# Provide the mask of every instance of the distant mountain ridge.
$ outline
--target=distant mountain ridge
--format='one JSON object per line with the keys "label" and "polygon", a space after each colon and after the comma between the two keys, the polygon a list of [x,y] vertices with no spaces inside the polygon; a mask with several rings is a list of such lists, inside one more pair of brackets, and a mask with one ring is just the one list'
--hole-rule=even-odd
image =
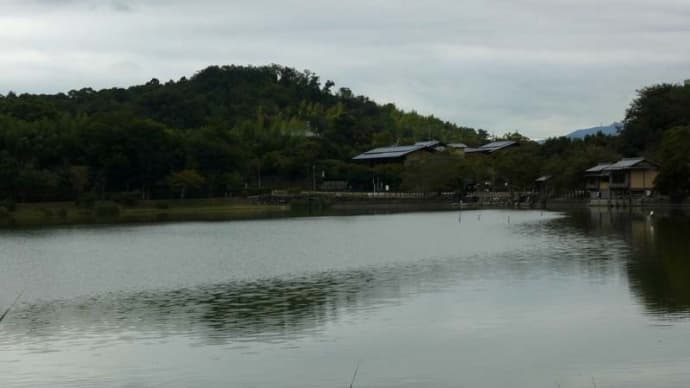
{"label": "distant mountain ridge", "polygon": [[594,135],[600,132],[605,135],[617,135],[619,130],[622,129],[622,123],[618,122],[611,123],[613,124],[602,126],[598,126],[589,128],[581,129],[576,130],[564,136],[573,139],[581,139],[585,137],[590,135]]}

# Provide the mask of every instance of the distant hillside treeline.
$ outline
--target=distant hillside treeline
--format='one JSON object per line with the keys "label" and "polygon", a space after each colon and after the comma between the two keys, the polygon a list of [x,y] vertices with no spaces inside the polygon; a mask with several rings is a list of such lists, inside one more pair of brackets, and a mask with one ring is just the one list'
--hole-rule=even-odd
{"label": "distant hillside treeline", "polygon": [[128,197],[161,198],[176,196],[219,196],[229,192],[252,192],[262,188],[306,188],[319,180],[346,180],[353,188],[370,189],[373,181],[384,182],[394,190],[435,191],[463,190],[470,183],[489,183],[497,187],[519,190],[529,189],[537,176],[552,175],[551,186],[557,193],[583,188],[583,170],[601,161],[613,161],[622,156],[644,155],[663,163],[658,187],[665,192],[682,196],[690,192],[690,86],[664,84],[643,88],[629,107],[619,137],[598,134],[579,139],[563,137],[548,139],[540,145],[514,132],[503,137],[520,141],[522,146],[490,155],[461,158],[443,153],[415,166],[385,165],[371,167],[350,163],[353,156],[372,147],[409,143],[430,138],[476,146],[489,140],[487,131],[463,127],[428,116],[402,111],[392,104],[381,105],[344,87],[336,90],[333,81],[321,82],[315,73],[275,65],[256,67],[228,66],[207,68],[188,78],[162,83],[154,79],[144,85],[96,91],[88,88],[54,95],[0,95],[0,199],[27,201],[114,197],[126,192]]}
{"label": "distant hillside treeline", "polygon": [[191,77],[162,83],[154,79],[144,85],[95,91],[89,88],[52,95],[10,94],[0,97],[0,196],[24,200],[73,199],[86,192],[138,192],[144,197],[194,190],[205,195],[218,195],[243,188],[278,182],[284,185],[309,180],[315,163],[333,179],[355,180],[367,171],[346,162],[354,155],[370,147],[412,142],[430,137],[447,142],[464,142],[476,145],[488,139],[485,131],[462,127],[435,118],[401,110],[392,104],[380,105],[345,88],[335,90],[333,81],[322,83],[314,73],[273,65],[258,67],[227,66],[206,68]]}

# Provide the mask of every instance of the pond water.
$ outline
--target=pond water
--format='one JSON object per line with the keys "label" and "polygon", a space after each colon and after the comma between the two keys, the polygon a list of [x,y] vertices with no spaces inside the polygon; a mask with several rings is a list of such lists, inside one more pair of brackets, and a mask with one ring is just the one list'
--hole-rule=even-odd
{"label": "pond water", "polygon": [[583,211],[575,213],[485,210],[471,211],[132,226],[84,227],[0,232],[0,310],[4,310],[22,292],[19,302],[0,325],[0,387],[348,387],[357,368],[354,387],[681,387],[690,386],[690,220],[683,216]]}

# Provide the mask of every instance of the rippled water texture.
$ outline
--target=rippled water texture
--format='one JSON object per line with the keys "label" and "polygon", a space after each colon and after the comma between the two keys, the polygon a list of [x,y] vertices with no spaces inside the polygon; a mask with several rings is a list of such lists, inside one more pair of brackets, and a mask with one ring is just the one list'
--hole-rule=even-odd
{"label": "rippled water texture", "polygon": [[305,218],[234,222],[0,231],[0,308],[4,309],[23,290],[20,302],[0,325],[0,387],[346,387],[359,363],[356,387],[690,387],[690,221],[685,216],[648,216],[628,213],[582,212],[569,214],[535,211],[470,211],[369,216]]}

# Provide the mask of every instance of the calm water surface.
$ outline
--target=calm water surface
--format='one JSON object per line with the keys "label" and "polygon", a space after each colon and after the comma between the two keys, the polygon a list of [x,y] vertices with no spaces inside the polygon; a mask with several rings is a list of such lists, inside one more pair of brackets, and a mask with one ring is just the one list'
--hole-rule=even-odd
{"label": "calm water surface", "polygon": [[358,362],[357,387],[690,387],[690,220],[682,216],[646,216],[627,213],[583,212],[570,214],[534,211],[483,211],[270,220],[220,223],[196,223],[0,232],[0,308],[4,308],[23,290],[20,302],[0,326],[0,387],[347,387]]}

